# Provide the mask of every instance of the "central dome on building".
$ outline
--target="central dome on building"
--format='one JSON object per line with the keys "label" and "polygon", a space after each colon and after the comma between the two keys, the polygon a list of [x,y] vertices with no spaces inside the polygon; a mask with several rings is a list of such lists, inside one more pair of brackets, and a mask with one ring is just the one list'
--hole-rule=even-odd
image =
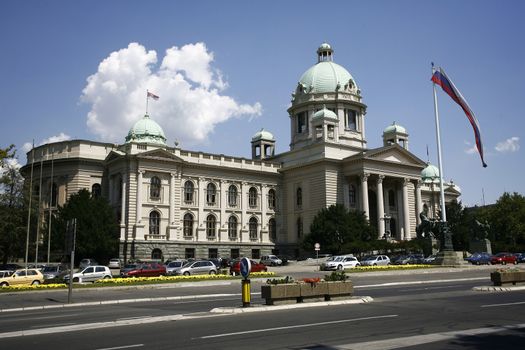
{"label": "central dome on building", "polygon": [[317,49],[318,58],[318,62],[304,73],[299,80],[299,85],[303,90],[304,93],[326,93],[335,92],[343,90],[350,90],[357,89],[354,79],[346,69],[333,61],[333,50],[329,44],[324,43]]}
{"label": "central dome on building", "polygon": [[139,143],[157,144],[156,145],[166,146],[166,138],[162,128],[146,114],[142,119],[136,122],[134,126],[130,130],[126,138],[125,137],[126,143],[134,142]]}

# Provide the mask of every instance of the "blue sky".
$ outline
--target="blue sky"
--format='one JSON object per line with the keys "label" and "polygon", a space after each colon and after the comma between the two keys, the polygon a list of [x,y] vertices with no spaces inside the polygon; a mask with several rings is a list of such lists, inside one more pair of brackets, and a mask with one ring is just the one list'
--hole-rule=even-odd
{"label": "blue sky", "polygon": [[40,1],[7,1],[0,2],[0,107],[2,111],[1,148],[14,143],[20,151],[20,163],[26,163],[22,150],[34,139],[36,144],[51,140],[84,139],[122,143],[129,129],[145,112],[145,88],[161,96],[158,101],[150,101],[149,113],[164,129],[170,145],[177,139],[182,148],[250,158],[250,137],[263,127],[276,135],[278,153],[289,150],[290,129],[287,111],[291,94],[303,72],[316,62],[316,48],[326,40],[335,49],[334,60],[349,70],[359,86],[368,109],[366,117],[366,135],[370,149],[381,145],[382,130],[394,121],[408,129],[411,151],[425,161],[428,144],[431,162],[437,164],[430,62],[443,67],[467,100],[479,120],[488,168],[482,168],[478,154],[471,151],[474,144],[473,132],[461,109],[442,91],[438,91],[442,138],[444,177],[461,186],[463,205],[480,205],[494,203],[504,191],[525,194],[525,185],[519,174],[525,173],[525,160],[521,146],[525,124],[521,104],[525,96],[524,1],[517,1],[292,1]]}

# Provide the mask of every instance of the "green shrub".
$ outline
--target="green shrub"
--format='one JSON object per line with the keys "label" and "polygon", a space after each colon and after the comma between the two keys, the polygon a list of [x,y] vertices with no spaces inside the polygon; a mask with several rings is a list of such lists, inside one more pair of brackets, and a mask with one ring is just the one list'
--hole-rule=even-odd
{"label": "green shrub", "polygon": [[329,275],[325,275],[324,280],[327,281],[346,281],[348,278],[344,271],[334,271]]}
{"label": "green shrub", "polygon": [[284,277],[286,278],[278,279],[269,279],[265,282],[268,284],[275,285],[280,284],[284,284],[291,283],[295,282],[293,278],[289,276]]}

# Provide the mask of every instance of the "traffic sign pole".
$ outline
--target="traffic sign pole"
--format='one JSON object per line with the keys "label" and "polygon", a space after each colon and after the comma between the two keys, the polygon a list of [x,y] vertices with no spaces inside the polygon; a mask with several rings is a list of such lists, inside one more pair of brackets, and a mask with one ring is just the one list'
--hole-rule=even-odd
{"label": "traffic sign pole", "polygon": [[243,257],[240,262],[240,272],[244,279],[241,282],[242,307],[249,307],[251,299],[251,291],[250,280],[248,279],[251,269],[251,263],[249,258]]}

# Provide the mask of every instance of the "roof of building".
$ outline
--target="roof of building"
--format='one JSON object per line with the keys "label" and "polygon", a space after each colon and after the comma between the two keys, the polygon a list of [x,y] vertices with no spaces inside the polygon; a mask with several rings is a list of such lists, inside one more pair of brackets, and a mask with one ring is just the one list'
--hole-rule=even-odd
{"label": "roof of building", "polygon": [[272,133],[262,128],[261,130],[254,134],[252,138],[252,142],[258,141],[261,140],[271,141],[275,141],[275,139]]}
{"label": "roof of building", "polygon": [[397,122],[393,122],[392,125],[390,125],[384,129],[383,134],[397,133],[400,134],[407,134],[407,132],[405,128],[402,126],[395,123]]}
{"label": "roof of building", "polygon": [[440,176],[439,173],[439,169],[435,166],[427,162],[427,166],[421,171],[421,177],[424,183],[440,182],[439,181]]}
{"label": "roof of building", "polygon": [[141,143],[156,144],[166,146],[166,138],[162,128],[161,129],[160,125],[150,118],[146,113],[143,118],[136,122],[134,126],[130,130],[126,138],[125,137],[126,143],[134,142]]}
{"label": "roof of building", "polygon": [[332,111],[326,108],[326,106],[323,106],[323,109],[320,110],[315,113],[312,118],[312,122],[317,120],[328,119],[338,121],[338,116]]}

